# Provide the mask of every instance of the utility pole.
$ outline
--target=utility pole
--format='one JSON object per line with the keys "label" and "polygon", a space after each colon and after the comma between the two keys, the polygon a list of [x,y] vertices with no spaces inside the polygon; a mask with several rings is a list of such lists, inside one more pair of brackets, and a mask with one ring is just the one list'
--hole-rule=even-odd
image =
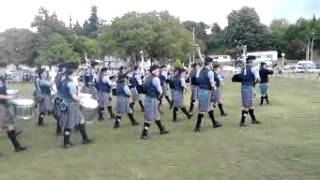
{"label": "utility pole", "polygon": [[[192,33],[193,46],[195,45],[195,31],[194,33],[195,29],[196,28],[193,28]],[[194,56],[195,58],[194,48],[193,48],[192,55],[192,63],[194,63]]]}

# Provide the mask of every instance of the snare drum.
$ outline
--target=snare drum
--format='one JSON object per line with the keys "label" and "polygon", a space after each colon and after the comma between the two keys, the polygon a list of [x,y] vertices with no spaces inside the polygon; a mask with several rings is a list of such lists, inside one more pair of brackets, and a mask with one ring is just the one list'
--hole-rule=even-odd
{"label": "snare drum", "polygon": [[80,109],[82,113],[85,118],[86,121],[90,121],[93,120],[97,112],[98,103],[95,99],[91,98],[81,98],[80,105]]}
{"label": "snare drum", "polygon": [[28,120],[32,118],[33,117],[34,107],[34,105],[33,107],[34,101],[31,99],[15,99],[13,100],[12,100],[14,108],[14,112],[16,119]]}
{"label": "snare drum", "polygon": [[12,96],[13,98],[17,98],[18,94],[19,91],[15,89],[7,89],[7,91],[6,91],[8,95]]}

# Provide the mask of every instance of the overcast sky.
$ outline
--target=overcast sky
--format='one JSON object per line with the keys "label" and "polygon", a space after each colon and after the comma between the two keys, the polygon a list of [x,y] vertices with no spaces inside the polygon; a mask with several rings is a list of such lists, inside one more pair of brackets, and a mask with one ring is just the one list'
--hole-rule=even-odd
{"label": "overcast sky", "polygon": [[262,22],[267,25],[275,18],[287,18],[292,24],[300,17],[311,18],[315,14],[318,18],[320,15],[320,0],[192,0],[107,0],[2,0],[0,8],[0,32],[12,27],[23,28],[30,28],[30,25],[40,6],[47,7],[51,12],[55,11],[60,19],[68,23],[71,14],[74,24],[77,20],[81,23],[90,16],[90,7],[94,4],[98,6],[98,16],[110,22],[115,17],[120,16],[129,11],[147,12],[153,10],[159,11],[164,10],[168,10],[173,15],[179,17],[182,21],[186,20],[201,21],[210,24],[217,22],[223,27],[227,24],[227,15],[233,10],[239,9],[244,6],[254,7],[259,15]]}

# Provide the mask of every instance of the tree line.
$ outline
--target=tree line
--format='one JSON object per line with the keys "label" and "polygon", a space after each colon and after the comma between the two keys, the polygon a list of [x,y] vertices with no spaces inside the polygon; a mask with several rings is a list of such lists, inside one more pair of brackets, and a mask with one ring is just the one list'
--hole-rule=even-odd
{"label": "tree line", "polygon": [[92,6],[90,17],[82,23],[70,21],[68,25],[57,17],[57,13],[52,13],[45,8],[41,7],[30,26],[37,30],[33,32],[28,29],[22,29],[12,28],[0,33],[0,61],[18,64],[24,63],[32,65],[50,64],[61,60],[66,61],[80,61],[96,59],[101,59],[105,55],[112,55],[126,59],[134,63],[140,59],[140,51],[144,52],[145,57],[164,62],[172,61],[188,62],[194,48],[192,36],[193,30],[195,35],[195,43],[199,45],[203,54],[228,54],[235,58],[241,54],[243,45],[247,45],[248,51],[267,50],[277,50],[280,55],[283,51],[288,59],[304,59],[308,46],[312,40],[315,50],[320,48],[320,18],[305,19],[301,18],[291,25],[286,19],[274,19],[269,26],[262,24],[259,17],[254,8],[246,7],[233,11],[227,16],[228,24],[225,28],[221,28],[217,22],[210,25],[203,22],[186,21],[182,22],[176,17],[172,16],[167,11],[142,13],[134,12],[129,12],[120,17],[116,17],[109,23],[98,17],[98,7]]}

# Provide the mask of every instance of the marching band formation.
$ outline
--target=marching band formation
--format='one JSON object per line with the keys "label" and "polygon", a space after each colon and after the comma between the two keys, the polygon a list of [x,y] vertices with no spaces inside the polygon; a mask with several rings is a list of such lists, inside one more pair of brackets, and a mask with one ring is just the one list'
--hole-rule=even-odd
{"label": "marching band formation", "polygon": [[[195,107],[197,107],[196,124],[195,122],[194,132],[200,132],[202,119],[207,113],[211,121],[213,128],[218,128],[223,125],[215,118],[214,111],[217,106],[221,116],[227,116],[221,98],[224,78],[221,72],[222,66],[217,64],[213,65],[213,58],[206,57],[203,65],[196,63],[192,64],[190,72],[183,68],[176,68],[172,70],[165,65],[160,66],[156,64],[151,65],[147,74],[142,74],[139,66],[135,66],[133,69],[126,72],[123,67],[117,75],[112,75],[106,67],[100,68],[98,63],[92,63],[85,73],[82,85],[79,82],[78,74],[79,72],[77,63],[58,63],[58,73],[52,81],[48,77],[48,73],[45,69],[40,69],[34,83],[35,86],[34,95],[35,104],[38,110],[38,120],[37,124],[40,128],[46,124],[47,116],[52,114],[56,122],[56,136],[63,136],[63,148],[69,148],[74,145],[70,140],[70,136],[74,130],[79,131],[82,138],[82,144],[89,144],[93,141],[88,137],[86,122],[91,121],[98,113],[98,120],[101,121],[105,120],[105,107],[113,122],[113,128],[117,129],[121,127],[122,116],[127,115],[133,127],[141,125],[136,119],[134,113],[138,109],[144,112],[144,120],[140,137],[142,139],[150,139],[148,131],[153,120],[162,135],[170,133],[163,124],[161,116],[165,111],[163,107],[164,99],[168,102],[169,107],[172,112],[172,122],[179,122],[177,117],[180,110],[184,114],[186,118],[191,119],[193,115]],[[267,69],[265,64],[261,63],[261,68],[253,68],[254,56],[248,56],[245,64],[240,73],[233,76],[232,81],[241,83],[241,91],[242,109],[239,127],[246,127],[246,117],[250,115],[252,124],[260,124],[261,122],[256,119],[253,105],[254,89],[255,85],[259,83],[261,98],[261,105],[263,105],[265,99],[269,105],[269,98],[267,93],[268,87],[268,76],[274,72]],[[9,107],[12,102],[12,95],[8,94],[5,77],[0,76],[0,116],[2,128],[6,129],[8,136],[17,152],[26,150],[26,147],[21,145],[17,139],[20,132],[16,132],[14,126],[14,115],[17,115],[17,106],[13,114]],[[190,104],[188,109],[185,105],[186,93],[190,86]],[[53,85],[56,89],[56,93],[52,93]],[[0,64],[1,67],[6,67],[6,64]],[[140,108],[134,106],[139,103]]]}

